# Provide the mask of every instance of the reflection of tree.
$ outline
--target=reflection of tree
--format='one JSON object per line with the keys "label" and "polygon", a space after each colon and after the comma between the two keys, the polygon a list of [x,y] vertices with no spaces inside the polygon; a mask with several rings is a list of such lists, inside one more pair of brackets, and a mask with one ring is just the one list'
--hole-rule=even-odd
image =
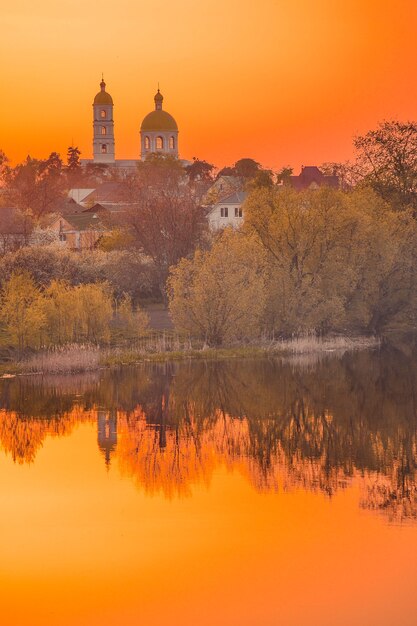
{"label": "reflection of tree", "polygon": [[29,463],[34,461],[38,450],[42,447],[44,439],[48,436],[63,436],[71,433],[75,425],[81,421],[92,420],[92,415],[81,410],[77,407],[73,407],[71,411],[60,416],[49,419],[32,418],[22,417],[13,411],[0,410],[0,443],[5,452],[10,454],[15,462],[22,463]]}
{"label": "reflection of tree", "polygon": [[417,432],[415,390],[417,386],[417,363],[412,352],[408,356],[392,350],[346,355],[339,359],[326,358],[310,367],[299,367],[288,361],[254,360],[155,365],[112,371],[62,384],[31,380],[5,381],[0,386],[2,405],[7,409],[0,414],[0,443],[19,461],[32,461],[46,434],[68,433],[77,420],[98,418],[99,444],[108,463],[115,454],[122,472],[130,475],[149,493],[161,492],[170,497],[189,494],[195,485],[208,484],[216,468],[221,465],[241,471],[259,491],[299,486],[331,495],[352,480],[360,481],[363,507],[385,511],[391,519],[417,518],[416,474],[417,468]]}

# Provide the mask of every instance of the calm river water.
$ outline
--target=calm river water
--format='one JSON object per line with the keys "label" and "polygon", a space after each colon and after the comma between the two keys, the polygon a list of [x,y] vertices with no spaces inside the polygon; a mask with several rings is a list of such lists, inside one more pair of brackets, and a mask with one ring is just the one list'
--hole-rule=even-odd
{"label": "calm river water", "polygon": [[4,380],[0,382],[0,582],[1,624],[8,626],[127,625],[160,626],[294,626],[415,626],[417,620],[417,365],[415,354],[407,348],[284,361],[254,360],[155,365],[76,376]]}

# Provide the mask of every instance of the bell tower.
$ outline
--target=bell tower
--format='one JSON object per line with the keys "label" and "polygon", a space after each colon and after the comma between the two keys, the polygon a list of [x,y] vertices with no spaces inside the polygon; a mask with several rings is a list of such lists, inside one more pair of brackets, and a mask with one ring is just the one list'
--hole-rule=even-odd
{"label": "bell tower", "polygon": [[111,95],[106,92],[106,84],[103,76],[100,85],[100,90],[94,98],[93,107],[93,149],[94,163],[108,163],[110,164],[115,162],[115,148],[114,131],[113,108],[113,101]]}

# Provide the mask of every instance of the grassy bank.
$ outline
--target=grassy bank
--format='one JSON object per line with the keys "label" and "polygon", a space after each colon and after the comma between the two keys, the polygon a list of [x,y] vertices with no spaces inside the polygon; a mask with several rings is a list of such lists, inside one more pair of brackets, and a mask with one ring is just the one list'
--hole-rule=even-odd
{"label": "grassy bank", "polygon": [[346,352],[378,347],[381,341],[374,337],[320,337],[310,335],[284,340],[272,341],[249,345],[243,345],[215,348],[205,346],[193,347],[189,341],[180,346],[174,342],[167,346],[167,342],[149,342],[127,348],[101,348],[90,345],[74,345],[41,351],[14,363],[2,364],[0,372],[3,377],[26,374],[54,374],[86,372],[104,368],[138,364],[142,362],[160,362],[198,359],[203,360],[220,360],[236,358],[253,358],[281,356],[316,355],[333,352],[340,354]]}

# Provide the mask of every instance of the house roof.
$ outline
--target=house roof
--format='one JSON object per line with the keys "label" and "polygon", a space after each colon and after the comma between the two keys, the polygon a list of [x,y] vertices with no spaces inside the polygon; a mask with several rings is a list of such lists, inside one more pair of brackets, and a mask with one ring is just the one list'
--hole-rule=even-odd
{"label": "house roof", "polygon": [[84,209],[83,205],[77,203],[73,198],[69,197],[65,197],[60,199],[55,202],[51,208],[51,212],[58,212],[64,214],[68,213],[69,214],[74,214],[78,212],[82,212]]}
{"label": "house roof", "polygon": [[83,206],[82,212],[85,213],[104,213],[102,212],[108,213],[109,209],[99,203],[95,203],[92,207],[84,208]]}
{"label": "house roof", "polygon": [[242,182],[239,177],[226,175],[222,175],[217,178],[210,186],[207,191],[206,195],[209,196],[214,192],[217,196],[217,198],[227,197],[234,191],[242,188]]}
{"label": "house roof", "polygon": [[100,185],[83,199],[82,202],[84,205],[91,202],[98,203],[104,206],[107,204],[117,204],[131,202],[132,200],[132,193],[129,186],[122,182],[105,182]]}
{"label": "house roof", "polygon": [[68,222],[68,224],[78,231],[93,230],[105,230],[105,228],[100,220],[99,216],[95,213],[75,213],[77,214],[63,216],[63,219]]}
{"label": "house roof", "polygon": [[296,176],[289,176],[290,183],[296,190],[303,190],[307,189],[313,185],[321,186],[325,185],[336,188],[339,186],[339,180],[338,176],[332,175],[324,175],[317,166],[303,166],[300,175]]}
{"label": "house roof", "polygon": [[72,198],[74,200],[79,203],[83,201],[85,197],[92,193],[93,192],[95,188],[71,188],[68,193],[68,197]]}
{"label": "house roof", "polygon": [[237,191],[222,199],[217,202],[217,204],[242,204],[245,200],[247,196],[247,192],[241,191]]}

